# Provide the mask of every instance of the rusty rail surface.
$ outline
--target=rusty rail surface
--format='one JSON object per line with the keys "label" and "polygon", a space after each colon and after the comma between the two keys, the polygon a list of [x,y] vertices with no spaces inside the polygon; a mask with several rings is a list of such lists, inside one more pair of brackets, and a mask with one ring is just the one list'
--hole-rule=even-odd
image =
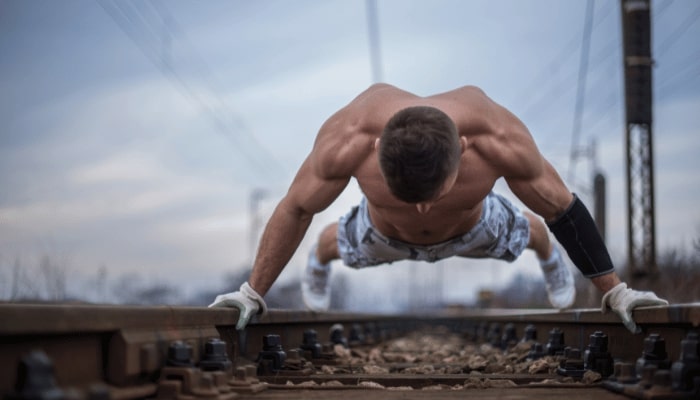
{"label": "rusty rail surface", "polygon": [[[538,340],[543,347],[555,342],[578,350],[557,355],[564,370],[583,371],[584,358],[604,339],[604,349],[616,363],[605,367],[603,373],[613,377],[585,388],[573,383],[566,395],[572,398],[590,396],[593,389],[597,398],[688,399],[700,396],[700,358],[697,335],[700,324],[700,303],[635,309],[634,318],[644,330],[643,334],[631,335],[613,314],[603,314],[598,310],[477,310],[465,309],[393,315],[272,310],[266,317],[253,321],[242,333],[234,329],[239,315],[236,310],[186,307],[119,307],[115,306],[0,304],[0,399],[103,399],[176,398],[181,399],[282,398],[312,382],[315,388],[303,396],[310,398],[324,398],[322,391],[335,390],[337,398],[354,398],[352,393],[373,390],[369,383],[389,388],[464,385],[475,376],[462,367],[450,374],[406,375],[371,375],[351,366],[346,374],[321,374],[324,365],[337,365],[332,347],[347,341],[358,346],[375,344],[429,327],[440,326],[473,342],[508,347],[506,333],[514,334],[513,341],[529,334],[533,350]],[[553,388],[536,382],[557,377],[511,374],[475,378],[480,382],[510,382],[531,398],[544,398],[567,388],[560,386]],[[479,392],[482,397],[501,395],[490,389]],[[395,364],[385,368],[394,371],[407,367]],[[393,398],[386,391],[380,398]]]}

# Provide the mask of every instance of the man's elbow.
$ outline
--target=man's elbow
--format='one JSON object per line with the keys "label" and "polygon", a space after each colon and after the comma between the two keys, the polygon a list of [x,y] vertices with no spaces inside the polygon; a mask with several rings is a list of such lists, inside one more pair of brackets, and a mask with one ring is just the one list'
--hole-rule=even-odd
{"label": "man's elbow", "polygon": [[288,196],[285,196],[278,205],[277,209],[292,218],[300,222],[306,222],[311,220],[316,213],[316,212],[306,207],[301,203],[296,201]]}

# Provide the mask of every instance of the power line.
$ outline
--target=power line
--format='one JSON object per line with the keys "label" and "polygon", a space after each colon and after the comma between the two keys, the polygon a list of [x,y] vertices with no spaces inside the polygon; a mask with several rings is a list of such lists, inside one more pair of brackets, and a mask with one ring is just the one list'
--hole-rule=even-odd
{"label": "power line", "polygon": [[[595,133],[595,128],[603,121],[607,119],[614,107],[619,101],[619,91],[617,86],[609,84],[612,78],[610,71],[619,72],[618,65],[608,65],[615,60],[608,61],[611,55],[618,54],[619,44],[616,38],[612,38],[606,45],[599,50],[595,56],[591,57],[589,64],[595,66],[588,71],[590,75],[587,79],[588,94],[595,94],[599,100],[593,102],[594,107],[586,107],[581,118],[584,121],[590,121],[583,132]],[[598,112],[603,109],[603,116],[597,115],[592,120],[591,118],[594,112]],[[592,104],[589,100],[588,104]]]}
{"label": "power line", "polygon": [[659,79],[659,84],[664,84],[668,81],[678,78],[678,74],[684,71],[689,68],[699,67],[693,63],[698,63],[700,60],[700,50],[693,53],[686,54],[686,57],[671,65],[667,65],[659,62],[659,68],[674,73],[672,74],[665,75]]}
{"label": "power line", "polygon": [[688,87],[693,80],[700,76],[700,66],[696,65],[695,64],[694,69],[689,70],[686,74],[682,75],[680,74],[674,75],[675,81],[667,81],[663,84],[658,86],[658,97],[664,97],[668,94],[682,87]]}
{"label": "power line", "polygon": [[668,0],[664,2],[660,2],[661,4],[658,8],[658,10],[654,13],[653,14],[657,17],[655,18],[661,17],[672,3],[673,3],[672,0]]}
{"label": "power line", "polygon": [[209,92],[214,95],[214,100],[216,104],[212,108],[214,112],[218,112],[219,118],[233,125],[226,133],[230,136],[235,135],[234,130],[243,133],[242,140],[248,140],[254,149],[254,153],[263,155],[265,167],[273,167],[275,173],[286,172],[286,168],[280,164],[278,160],[251,133],[244,120],[229,111],[231,108],[223,98],[217,94],[217,89],[222,86],[214,80],[215,75],[204,59],[198,52],[195,46],[190,43],[184,31],[180,26],[164,4],[160,0],[150,2],[156,13],[160,15],[170,32],[178,34],[178,39],[188,45],[189,49],[189,53],[199,60],[199,66],[200,76],[210,89]]}
{"label": "power line", "polygon": [[[222,114],[221,110],[230,109],[224,100],[213,90],[209,90],[208,96],[199,93],[179,73],[170,54],[170,50],[164,53],[162,43],[169,43],[175,31],[184,36],[183,32],[165,6],[159,2],[151,2],[153,13],[143,7],[132,7],[126,2],[111,2],[107,0],[97,0],[108,15],[116,22],[119,27],[132,41],[147,59],[167,78],[172,82],[179,91],[195,105],[199,107],[210,120],[218,133],[231,142],[238,151],[243,154],[254,167],[254,171],[261,171],[271,178],[276,178],[285,170],[273,156],[245,128],[243,121],[228,112]],[[205,80],[211,83],[212,75],[206,67]],[[152,15],[156,14],[160,22],[154,24]],[[206,63],[201,59],[199,69],[205,69]],[[214,84],[209,87],[215,88]]]}
{"label": "power line", "polygon": [[[659,67],[664,70],[669,72],[654,80],[655,87],[659,97],[663,97],[670,92],[680,87],[688,85],[691,80],[700,76],[700,66],[698,62],[700,59],[700,52],[696,52],[685,55],[687,56],[672,65],[659,63]],[[665,50],[659,52],[659,56],[674,44],[692,25],[698,19],[697,10],[693,13],[689,14],[685,20],[676,26],[676,29],[663,40],[662,44],[657,47]],[[588,130],[593,131],[601,124],[611,119],[615,114],[612,113],[620,103],[619,93],[615,91],[608,96],[603,102],[601,102],[604,113],[594,120]],[[652,16],[657,22],[660,19],[674,2],[669,0],[661,3]],[[596,66],[600,60],[590,61]]]}
{"label": "power line", "polygon": [[582,37],[581,54],[579,68],[578,85],[574,116],[569,167],[568,173],[570,181],[574,181],[575,174],[574,172],[575,164],[578,158],[579,151],[578,144],[581,128],[581,121],[585,99],[586,79],[587,75],[590,44],[593,16],[594,0],[588,0],[586,10],[584,28]]}
{"label": "power line", "polygon": [[[688,54],[684,58],[669,66],[663,63],[658,64],[664,70],[669,72],[654,80],[655,88],[659,98],[663,97],[669,93],[681,87],[687,87],[690,83],[690,81],[700,76],[700,51]],[[596,118],[587,129],[592,132],[602,124],[609,121],[612,117],[620,115],[612,111],[618,110],[617,106],[620,104],[620,97],[618,91],[613,91],[601,102],[602,106],[600,108],[605,111]],[[672,43],[670,39],[677,40],[681,37],[676,32],[685,32],[690,27],[685,23],[680,23],[677,27],[673,34],[669,35],[663,42],[667,44]],[[669,5],[674,3],[671,1],[665,1],[653,15],[658,20],[661,15],[669,9]],[[697,19],[694,14],[690,14],[685,21]],[[593,60],[592,64],[597,64]]]}
{"label": "power line", "polygon": [[665,39],[657,48],[659,49],[657,55],[659,58],[669,50],[688,29],[691,26],[696,22],[700,16],[700,4],[699,4],[691,14],[686,14],[686,18],[679,24],[677,25],[675,30],[668,35]]}
{"label": "power line", "polygon": [[[668,71],[656,83],[657,92],[659,97],[663,97],[676,90],[683,87],[688,87],[692,80],[696,79],[700,74],[700,66],[698,62],[700,59],[700,52],[697,51],[689,54],[672,65],[659,64],[663,71]],[[700,19],[700,5],[691,13],[686,14],[686,18],[680,23],[676,25],[674,30],[662,41],[660,45],[655,47],[659,48],[658,57],[660,57],[677,43],[687,32],[690,27]],[[666,9],[671,2],[664,3]]]}
{"label": "power line", "polygon": [[598,116],[588,127],[588,132],[594,132],[597,127],[604,122],[606,122],[614,116],[617,115],[612,112],[615,110],[620,110],[615,107],[620,104],[620,96],[618,91],[612,91],[603,101],[603,105],[602,109],[604,110],[603,114]]}
{"label": "power line", "polygon": [[[560,98],[564,94],[559,87],[550,87],[549,91],[541,90],[544,85],[552,82],[552,73],[561,70],[568,58],[574,55],[579,46],[580,36],[576,33],[561,49],[551,61],[545,64],[547,67],[542,69],[539,74],[531,79],[531,84],[524,90],[520,94],[515,96],[514,104],[527,103],[523,108],[523,114],[527,114],[534,109],[539,109],[542,102],[546,101],[551,104],[551,97]],[[612,2],[605,2],[599,11],[600,15],[595,19],[594,30],[607,19],[614,7]],[[573,79],[574,72],[566,76],[564,80]]]}

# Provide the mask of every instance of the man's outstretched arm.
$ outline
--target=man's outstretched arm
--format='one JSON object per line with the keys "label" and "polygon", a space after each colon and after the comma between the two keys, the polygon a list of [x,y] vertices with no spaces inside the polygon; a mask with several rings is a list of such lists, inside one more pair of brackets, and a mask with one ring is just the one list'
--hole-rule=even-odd
{"label": "man's outstretched arm", "polygon": [[623,324],[634,334],[642,331],[634,322],[631,315],[633,308],[640,306],[667,305],[668,301],[658,298],[653,292],[640,292],[629,288],[619,278],[615,271],[606,246],[587,208],[575,195],[570,192],[552,166],[537,151],[537,159],[533,162],[541,163],[541,168],[532,170],[536,173],[526,178],[509,179],[508,183],[511,189],[523,202],[527,206],[544,218],[550,230],[562,245],[575,265],[604,295],[602,301],[602,310],[612,309],[622,320]]}
{"label": "man's outstretched arm", "polygon": [[622,282],[614,271],[613,265],[605,245],[590,214],[585,206],[575,195],[574,199],[570,205],[556,220],[548,222],[548,226],[560,243],[564,246],[572,260],[585,276],[590,279],[599,290],[604,293],[602,300],[602,311],[606,312],[610,308],[619,315],[624,325],[633,333],[642,332],[631,317],[632,309],[642,306],[668,305],[667,301],[659,298],[652,292],[642,292],[628,288],[626,284]]}
{"label": "man's outstretched arm", "polygon": [[264,296],[268,291],[298,247],[306,232],[315,214],[329,206],[340,194],[348,184],[350,178],[325,179],[320,177],[312,171],[308,159],[302,166],[288,193],[280,202],[273,213],[263,233],[252,273],[249,280],[250,286],[260,294]]}
{"label": "man's outstretched arm", "polygon": [[249,282],[245,282],[238,291],[217,296],[209,307],[234,307],[239,309],[240,314],[237,329],[244,329],[251,317],[257,313],[263,313],[267,310],[263,298],[295,252],[304,236],[315,214],[323,210],[335,200],[348,184],[350,176],[329,178],[322,175],[323,166],[317,164],[320,157],[312,151],[308,158],[304,161],[287,194],[276,207],[264,230]]}
{"label": "man's outstretched arm", "polygon": [[484,102],[493,114],[494,131],[498,132],[497,164],[513,193],[530,209],[545,219],[550,230],[562,245],[577,268],[603,293],[602,304],[603,312],[609,308],[619,315],[626,327],[635,334],[641,331],[634,322],[631,315],[633,309],[638,306],[667,305],[668,301],[658,298],[653,292],[642,292],[629,289],[619,278],[615,271],[606,246],[587,208],[566,186],[554,167],[542,156],[527,128],[517,117],[504,108],[487,98]]}

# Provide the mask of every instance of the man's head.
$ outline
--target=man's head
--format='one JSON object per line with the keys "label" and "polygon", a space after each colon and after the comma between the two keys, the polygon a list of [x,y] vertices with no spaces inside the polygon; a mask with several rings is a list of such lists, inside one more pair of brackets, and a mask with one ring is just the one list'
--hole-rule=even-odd
{"label": "man's head", "polygon": [[418,106],[404,109],[396,113],[387,123],[379,141],[379,162],[382,173],[393,195],[406,203],[421,203],[436,200],[448,180],[456,175],[462,150],[459,136],[454,122],[443,112],[433,107]]}

